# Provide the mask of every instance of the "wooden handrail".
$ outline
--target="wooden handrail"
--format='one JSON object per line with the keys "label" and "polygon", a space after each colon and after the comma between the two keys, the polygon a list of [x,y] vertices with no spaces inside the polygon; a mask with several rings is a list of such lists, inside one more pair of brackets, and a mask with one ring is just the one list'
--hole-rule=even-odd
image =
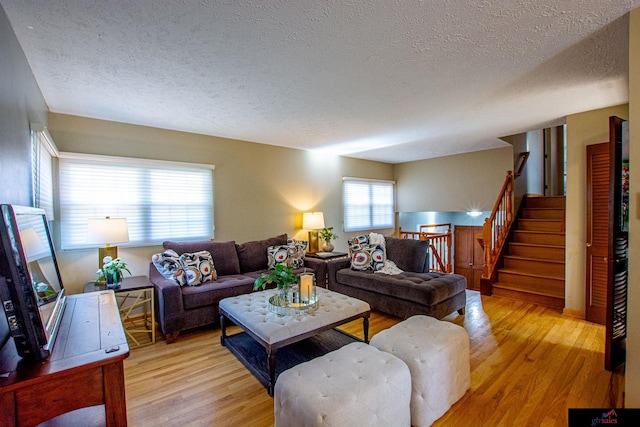
{"label": "wooden handrail", "polygon": [[[430,257],[429,270],[439,272],[448,273],[452,273],[451,255],[452,257],[452,237],[451,224],[437,224],[437,226],[447,226],[448,230],[444,233],[438,233],[419,231],[405,231],[399,228],[399,237],[419,240],[429,240]],[[434,227],[436,225],[420,225],[421,229]]]}
{"label": "wooden handrail", "polygon": [[515,171],[514,175],[514,179],[520,176],[527,162],[530,152],[526,151],[528,152],[520,152],[519,155],[519,159],[518,157],[519,164]]}
{"label": "wooden handrail", "polygon": [[483,269],[482,279],[490,279],[496,266],[498,255],[506,241],[513,219],[514,214],[513,195],[513,182],[514,178],[511,171],[508,171],[503,185],[490,216],[486,218],[483,227],[483,240],[485,261]]}

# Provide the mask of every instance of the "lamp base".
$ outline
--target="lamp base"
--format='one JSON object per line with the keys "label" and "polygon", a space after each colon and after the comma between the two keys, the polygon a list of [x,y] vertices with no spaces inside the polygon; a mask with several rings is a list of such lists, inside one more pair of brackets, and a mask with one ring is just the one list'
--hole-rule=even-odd
{"label": "lamp base", "polygon": [[104,247],[100,247],[98,250],[99,264],[99,268],[102,269],[104,265],[103,261],[106,256],[110,256],[114,259],[117,258],[117,246],[106,246]]}
{"label": "lamp base", "polygon": [[319,234],[317,230],[313,230],[309,231],[309,242],[307,251],[311,253],[316,253],[321,251],[321,242],[318,236],[318,234]]}

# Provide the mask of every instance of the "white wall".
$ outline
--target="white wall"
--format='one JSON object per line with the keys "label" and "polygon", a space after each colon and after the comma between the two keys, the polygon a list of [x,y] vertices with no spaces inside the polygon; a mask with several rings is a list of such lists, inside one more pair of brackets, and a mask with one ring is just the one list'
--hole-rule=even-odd
{"label": "white wall", "polygon": [[395,172],[396,179],[399,183],[397,195],[397,212],[464,212],[472,210],[491,211],[504,182],[507,170],[513,170],[513,147],[495,149],[400,164],[396,165]]}
{"label": "white wall", "polygon": [[584,317],[586,300],[585,296],[586,280],[586,146],[609,141],[609,116],[617,116],[628,120],[628,105],[619,106],[567,116],[567,172],[565,266],[565,312],[578,317]]}

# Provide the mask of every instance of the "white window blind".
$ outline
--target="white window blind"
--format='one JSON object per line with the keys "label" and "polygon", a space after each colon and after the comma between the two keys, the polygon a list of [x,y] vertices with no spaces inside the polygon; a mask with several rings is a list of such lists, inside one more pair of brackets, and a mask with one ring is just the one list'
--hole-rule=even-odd
{"label": "white window blind", "polygon": [[33,206],[44,209],[49,221],[54,220],[53,164],[53,158],[58,156],[58,151],[53,141],[47,131],[41,125],[31,124],[32,148],[32,178]]}
{"label": "white window blind", "polygon": [[88,218],[127,218],[130,241],[117,246],[139,246],[160,244],[166,240],[208,240],[214,237],[213,208],[213,166],[166,162],[145,161],[138,159],[62,154],[59,164],[61,249],[72,249],[92,246],[86,243]]}
{"label": "white window blind", "polygon": [[390,181],[378,181],[353,178],[343,178],[344,229],[346,232],[390,228],[395,228],[394,189],[394,182]]}

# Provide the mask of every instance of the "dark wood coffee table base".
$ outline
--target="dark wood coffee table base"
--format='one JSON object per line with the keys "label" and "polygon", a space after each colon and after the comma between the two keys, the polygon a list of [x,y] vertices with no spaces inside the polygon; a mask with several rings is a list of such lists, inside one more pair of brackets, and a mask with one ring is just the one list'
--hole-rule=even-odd
{"label": "dark wood coffee table base", "polygon": [[[347,344],[362,340],[350,334],[336,329],[332,329],[319,333],[314,336],[278,349],[277,363],[274,374],[273,385],[282,372],[297,365],[336,350]],[[268,356],[265,348],[245,332],[241,332],[226,337],[224,344],[238,359],[260,382],[265,388],[269,389],[271,380],[269,373]]]}

